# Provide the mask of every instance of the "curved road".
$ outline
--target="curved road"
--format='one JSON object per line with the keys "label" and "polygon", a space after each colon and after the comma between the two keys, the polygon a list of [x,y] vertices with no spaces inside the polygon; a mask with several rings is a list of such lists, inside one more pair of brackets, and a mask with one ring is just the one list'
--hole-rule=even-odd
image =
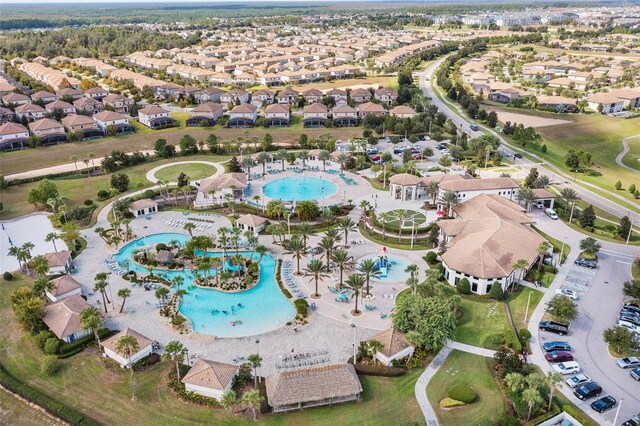
{"label": "curved road", "polygon": [[[615,193],[601,189],[594,185],[583,181],[582,184],[591,188],[598,192],[604,192],[620,201],[619,204],[601,196],[589,189],[571,182],[572,177],[554,165],[547,163],[542,164],[542,159],[533,154],[527,153],[541,162],[537,164],[526,158],[518,159],[519,165],[525,168],[536,167],[547,174],[560,185],[572,188],[578,193],[583,200],[619,217],[627,215],[636,223],[640,223],[640,216],[637,203],[626,199]],[[444,57],[435,62],[420,74],[419,84],[425,95],[431,98],[431,102],[452,121],[455,125],[473,138],[486,134],[482,130],[474,131],[470,129],[470,121],[457,105],[448,105],[436,94],[436,90],[441,93],[431,81],[436,70],[447,57]],[[513,157],[514,153],[523,151],[508,143],[500,134],[481,125],[483,129],[499,139],[502,145],[501,151],[507,155]]]}

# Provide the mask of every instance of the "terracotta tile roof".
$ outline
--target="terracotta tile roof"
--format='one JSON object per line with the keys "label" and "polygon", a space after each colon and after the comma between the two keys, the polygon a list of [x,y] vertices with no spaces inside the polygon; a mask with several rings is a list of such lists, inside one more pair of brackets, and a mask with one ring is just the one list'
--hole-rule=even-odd
{"label": "terracotta tile roof", "polygon": [[[55,120],[48,118],[43,118],[30,123],[29,124],[29,128],[32,132],[49,130],[54,129],[63,129],[63,127],[60,123]],[[63,131],[65,130],[60,130]]]}
{"label": "terracotta tile roof", "polygon": [[181,379],[182,383],[195,385],[217,390],[225,390],[233,380],[239,368],[238,366],[202,359],[198,359],[186,375]]}
{"label": "terracotta tile roof", "polygon": [[101,111],[101,112],[94,115],[94,119],[96,120],[105,122],[106,121],[113,121],[126,119],[128,118],[124,115],[116,112],[110,111]]}
{"label": "terracotta tile roof", "polygon": [[23,133],[28,131],[23,125],[16,123],[10,122],[8,122],[1,125],[0,126],[0,135],[4,136],[9,135]]}
{"label": "terracotta tile roof", "polygon": [[247,178],[245,173],[226,173],[219,176],[202,180],[200,184],[199,191],[203,192],[207,192],[211,190],[217,190],[234,187],[239,189],[247,187]]}
{"label": "terracotta tile roof", "polygon": [[265,113],[290,113],[290,111],[288,105],[280,104],[269,104],[271,105],[267,105],[265,109]]}
{"label": "terracotta tile roof", "polygon": [[235,106],[230,112],[230,114],[241,113],[254,113],[258,109],[255,105],[248,103],[244,104],[243,104]]}
{"label": "terracotta tile roof", "polygon": [[23,114],[32,113],[30,114],[38,113],[42,113],[46,112],[45,108],[39,105],[30,103],[28,103],[19,106],[15,108],[16,113]]}
{"label": "terracotta tile roof", "polygon": [[91,125],[96,125],[95,121],[91,118],[80,114],[74,114],[65,117],[61,119],[62,124],[66,126]]}
{"label": "terracotta tile roof", "polygon": [[522,224],[528,224],[536,222],[524,213],[526,210],[519,205],[499,195],[493,194],[482,194],[472,198],[453,208],[456,214],[462,219],[467,219],[498,218]]}
{"label": "terracotta tile roof", "polygon": [[385,109],[382,105],[371,102],[367,102],[360,105],[359,105],[358,109],[362,114],[373,113],[385,113],[386,111]]}
{"label": "terracotta tile roof", "polygon": [[403,186],[412,185],[410,186],[418,185],[422,180],[420,177],[406,173],[402,173],[400,174],[396,174],[389,178],[389,180],[391,183]]}
{"label": "terracotta tile roof", "polygon": [[223,108],[221,104],[217,103],[209,102],[208,102],[200,104],[191,111],[193,113],[202,112],[211,113]]}
{"label": "terracotta tile roof", "polygon": [[130,210],[135,211],[148,208],[151,207],[155,207],[159,204],[157,202],[151,199],[143,199],[132,202],[130,206]]}

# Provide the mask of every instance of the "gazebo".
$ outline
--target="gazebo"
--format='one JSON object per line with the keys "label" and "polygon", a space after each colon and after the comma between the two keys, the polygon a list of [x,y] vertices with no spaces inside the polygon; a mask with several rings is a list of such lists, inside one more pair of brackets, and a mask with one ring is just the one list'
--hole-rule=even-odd
{"label": "gazebo", "polygon": [[418,199],[418,192],[421,185],[421,178],[417,176],[406,173],[402,173],[393,176],[389,179],[390,185],[390,194],[393,199],[398,199],[403,201],[408,200],[414,200]]}

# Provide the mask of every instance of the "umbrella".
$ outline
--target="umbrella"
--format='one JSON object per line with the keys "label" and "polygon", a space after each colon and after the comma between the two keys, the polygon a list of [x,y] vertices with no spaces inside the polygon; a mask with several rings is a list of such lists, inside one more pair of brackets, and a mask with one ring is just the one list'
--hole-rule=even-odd
{"label": "umbrella", "polygon": [[436,211],[436,214],[439,216],[444,216],[445,214],[445,212],[441,210],[437,210],[439,211]]}

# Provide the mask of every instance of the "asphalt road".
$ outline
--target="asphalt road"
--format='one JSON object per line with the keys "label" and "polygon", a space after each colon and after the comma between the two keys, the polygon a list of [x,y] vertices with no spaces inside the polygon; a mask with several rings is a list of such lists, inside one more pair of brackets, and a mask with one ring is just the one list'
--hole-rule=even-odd
{"label": "asphalt road", "polygon": [[[578,300],[579,317],[572,323],[568,337],[540,331],[536,351],[542,352],[540,345],[546,341],[559,340],[568,341],[572,346],[574,357],[581,367],[581,374],[586,374],[603,388],[602,396],[611,395],[619,401],[623,400],[618,419],[618,425],[640,411],[640,383],[629,375],[630,370],[619,368],[615,360],[609,353],[603,338],[604,330],[613,326],[617,321],[623,300],[622,287],[624,282],[631,279],[630,267],[635,255],[640,251],[635,247],[603,242],[603,247],[599,255],[599,264],[596,270],[589,269],[575,266],[571,263],[566,264],[566,276],[562,276],[553,284],[545,298],[552,296],[556,288],[565,287],[578,292],[580,296]],[[545,216],[542,212],[534,211],[538,226],[545,232],[558,236],[573,248],[567,262],[573,262],[579,252],[578,243],[584,236],[568,228],[560,221],[553,221]],[[610,410],[600,416],[589,407],[595,398],[583,402],[569,394],[573,402],[590,415],[599,421],[612,423],[617,410]],[[545,371],[549,369],[549,364],[536,361]],[[570,390],[565,386],[562,393],[571,394]]]}
{"label": "asphalt road", "polygon": [[[594,192],[572,182],[572,178],[553,165],[537,163],[526,158],[518,159],[513,158],[515,151],[501,135],[491,129],[482,128],[498,138],[502,144],[500,150],[504,155],[514,160],[516,164],[528,169],[536,166],[540,172],[546,174],[555,182],[574,189],[582,199],[598,207],[619,217],[627,215],[633,220],[635,224],[640,223],[640,215],[629,208],[637,208],[637,204],[613,194],[614,197],[619,197],[619,204],[601,196]],[[442,112],[460,129],[468,134],[472,139],[483,135],[483,131],[473,131],[470,127],[471,122],[463,115],[458,107],[456,114],[436,95],[431,85],[431,80],[440,65],[446,57],[435,62],[420,74],[419,84],[424,94],[430,98],[432,103]],[[599,190],[594,185],[594,190]]]}

